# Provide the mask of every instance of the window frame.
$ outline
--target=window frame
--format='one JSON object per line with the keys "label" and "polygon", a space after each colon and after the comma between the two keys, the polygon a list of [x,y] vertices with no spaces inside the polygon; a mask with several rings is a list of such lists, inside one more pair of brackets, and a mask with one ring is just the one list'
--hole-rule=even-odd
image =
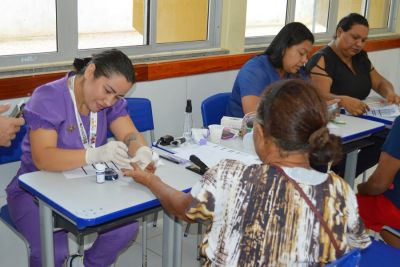
{"label": "window frame", "polygon": [[[329,0],[329,5],[327,27],[327,31],[323,33],[313,33],[316,43],[323,41],[330,40],[335,34],[337,22],[337,18],[339,5],[338,0]],[[395,33],[396,29],[396,16],[398,11],[399,5],[400,0],[391,0],[391,4],[388,21],[388,25],[386,28],[376,29],[369,29],[369,37],[373,37],[377,35],[390,35]],[[246,52],[252,50],[251,46],[252,47],[259,45],[263,45],[264,46],[272,41],[275,35],[267,35],[269,36],[247,37],[245,39]],[[294,21],[295,14],[296,0],[287,0],[287,5],[285,23],[286,24]],[[368,7],[370,2],[371,1],[367,0],[366,8],[368,13]]]}
{"label": "window frame", "polygon": [[[53,52],[30,53],[14,55],[8,55],[0,56],[0,69],[3,71],[21,69],[25,69],[31,67],[48,67],[69,65],[75,57],[87,57],[95,53],[111,47],[107,47],[88,49],[78,49],[78,7],[77,0],[54,0],[56,8],[56,17],[57,51]],[[156,29],[156,13],[158,0],[144,0],[144,21],[144,32],[149,32],[145,30],[150,28],[150,34],[144,37],[144,45],[115,47],[127,54],[131,58],[140,55],[151,55],[166,52],[170,52],[218,48],[220,43],[220,35],[222,7],[221,1],[217,0],[209,0],[208,11],[208,15],[207,40],[203,41],[178,42],[174,43],[165,43],[159,44],[155,43]]]}

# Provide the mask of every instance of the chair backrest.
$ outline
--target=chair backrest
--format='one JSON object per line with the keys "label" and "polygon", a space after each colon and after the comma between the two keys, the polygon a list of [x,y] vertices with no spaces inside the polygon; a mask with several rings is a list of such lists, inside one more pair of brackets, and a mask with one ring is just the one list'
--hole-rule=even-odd
{"label": "chair backrest", "polygon": [[21,147],[22,141],[26,133],[26,127],[25,125],[21,127],[20,131],[16,134],[16,138],[12,141],[12,143],[10,147],[0,147],[0,164],[4,164],[17,161],[21,161],[20,160],[22,154]]}
{"label": "chair backrest", "polygon": [[372,244],[366,248],[361,251],[361,255],[360,266],[366,267],[387,266],[399,266],[400,250],[381,241],[372,240]]}
{"label": "chair backrest", "polygon": [[9,214],[8,205],[5,205],[1,207],[0,214],[0,219],[7,224],[12,228],[15,229],[15,226],[11,219],[10,215]]}
{"label": "chair backrest", "polygon": [[226,113],[226,109],[228,102],[230,94],[231,95],[230,91],[225,93],[220,93],[213,95],[209,97],[204,100],[203,101],[201,105],[201,111],[203,122],[203,127],[208,127],[208,125],[213,124],[220,124],[221,119]]}
{"label": "chair backrest", "polygon": [[332,262],[324,266],[327,267],[350,267],[358,266],[361,258],[360,249],[356,248],[346,253],[346,254]]}
{"label": "chair backrest", "polygon": [[151,100],[144,98],[126,98],[128,110],[130,116],[135,125],[139,132],[143,132],[150,131],[151,142],[155,142],[154,131],[154,123],[153,118]]}

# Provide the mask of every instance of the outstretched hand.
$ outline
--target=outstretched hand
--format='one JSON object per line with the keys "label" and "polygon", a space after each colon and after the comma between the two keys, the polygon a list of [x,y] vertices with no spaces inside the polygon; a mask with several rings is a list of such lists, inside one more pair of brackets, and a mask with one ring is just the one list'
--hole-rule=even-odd
{"label": "outstretched hand", "polygon": [[132,178],[135,181],[146,186],[151,179],[155,179],[158,177],[153,174],[155,170],[155,167],[153,163],[150,163],[143,171],[137,163],[131,163],[132,168],[134,169],[122,169],[124,176],[128,176]]}

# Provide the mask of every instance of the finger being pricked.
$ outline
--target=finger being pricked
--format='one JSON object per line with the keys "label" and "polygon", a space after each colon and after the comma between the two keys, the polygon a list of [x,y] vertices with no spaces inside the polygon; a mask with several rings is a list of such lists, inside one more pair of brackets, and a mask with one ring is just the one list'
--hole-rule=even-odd
{"label": "finger being pricked", "polygon": [[146,166],[145,171],[152,173],[155,173],[156,169],[156,164],[153,162],[151,162]]}

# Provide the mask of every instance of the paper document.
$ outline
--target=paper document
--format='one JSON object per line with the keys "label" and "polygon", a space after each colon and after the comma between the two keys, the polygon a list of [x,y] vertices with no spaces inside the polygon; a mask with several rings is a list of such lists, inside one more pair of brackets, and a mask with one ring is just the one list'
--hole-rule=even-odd
{"label": "paper document", "polygon": [[[79,168],[67,171],[64,171],[63,174],[66,179],[70,179],[83,178],[96,175],[96,170],[94,164],[90,164],[92,165],[86,165]],[[106,167],[108,167],[112,168],[117,171],[121,170],[120,169],[120,166],[111,161],[109,162],[105,162]]]}
{"label": "paper document", "polygon": [[381,99],[374,97],[376,98],[367,98],[365,101],[366,104],[368,104],[370,110],[366,112],[366,115],[376,116],[385,117],[395,117],[400,115],[400,110],[398,105],[396,104],[388,104],[383,98],[379,98]]}
{"label": "paper document", "polygon": [[258,156],[228,148],[226,147],[208,142],[206,145],[196,145],[184,147],[179,148],[174,155],[179,157],[185,159],[189,160],[190,155],[195,155],[199,158],[209,167],[217,165],[221,160],[226,159],[232,159],[240,161],[247,165],[261,163]]}

